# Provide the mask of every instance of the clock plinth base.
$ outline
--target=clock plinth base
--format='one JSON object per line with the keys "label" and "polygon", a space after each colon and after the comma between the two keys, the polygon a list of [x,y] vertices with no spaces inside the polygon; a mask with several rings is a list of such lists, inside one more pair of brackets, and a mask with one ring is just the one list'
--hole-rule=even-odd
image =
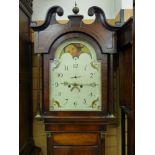
{"label": "clock plinth base", "polygon": [[45,127],[47,134],[48,155],[105,155],[105,149],[104,151],[105,145],[105,141],[106,127],[105,125],[101,125],[81,124],[67,124],[63,123],[65,124],[46,124]]}

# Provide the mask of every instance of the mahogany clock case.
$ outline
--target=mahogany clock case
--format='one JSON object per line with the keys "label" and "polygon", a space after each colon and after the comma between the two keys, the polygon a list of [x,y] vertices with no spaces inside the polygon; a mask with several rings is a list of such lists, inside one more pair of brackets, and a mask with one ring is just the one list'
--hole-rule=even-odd
{"label": "mahogany clock case", "polygon": [[[58,6],[54,6],[49,9],[44,24],[37,26],[30,26],[35,32],[34,48],[34,52],[42,56],[43,75],[42,76],[43,94],[43,98],[42,103],[38,104],[41,118],[44,120],[45,126],[45,130],[47,134],[47,145],[48,155],[54,154],[55,155],[60,154],[66,155],[70,154],[75,155],[105,155],[105,136],[107,125],[111,124],[116,125],[118,124],[117,109],[117,101],[116,95],[118,95],[118,90],[116,87],[119,85],[114,85],[114,81],[117,81],[116,76],[119,65],[118,60],[121,49],[118,43],[123,44],[119,42],[122,40],[120,39],[132,32],[121,31],[121,27],[114,27],[109,25],[106,21],[105,15],[102,9],[96,6],[92,7],[87,11],[90,16],[94,15],[96,16],[95,21],[91,24],[86,24],[82,21],[83,17],[82,15],[75,14],[68,16],[69,20],[67,24],[61,24],[56,21],[56,14],[62,17],[63,13],[63,9]],[[61,43],[66,40],[77,38],[88,42],[94,47],[97,57],[97,59],[102,61],[102,111],[50,111],[49,108],[49,61],[54,59],[54,55],[56,50]],[[132,18],[126,24],[128,25],[132,24]],[[118,34],[122,32],[122,35]]]}
{"label": "mahogany clock case", "polygon": [[[47,103],[43,105],[43,111],[44,111],[49,115],[59,115],[59,113],[60,113],[67,116],[73,116],[71,115],[78,116],[83,116],[102,115],[106,115],[107,109],[107,85],[108,81],[107,60],[107,55],[105,54],[101,54],[101,51],[98,45],[93,39],[88,36],[84,34],[78,33],[74,32],[76,33],[72,33],[66,34],[62,36],[54,42],[55,43],[51,46],[50,51],[48,54],[44,54],[43,57],[43,67],[44,65],[43,72],[44,80],[42,81],[47,81],[45,82],[43,87],[44,89],[44,101],[42,102]],[[81,111],[65,112],[57,112],[53,111],[51,112],[47,112],[49,109],[49,72],[46,72],[50,70],[49,65],[49,61],[54,59],[55,52],[54,54],[54,52],[57,48],[62,41],[63,43],[63,40],[72,39],[74,39],[77,38],[81,40],[84,40],[88,42],[95,48],[97,55],[98,60],[101,60],[102,62],[102,111],[100,112],[86,112]]]}
{"label": "mahogany clock case", "polygon": [[[106,21],[104,13],[99,7],[92,7],[88,10],[88,14],[92,16],[95,14],[96,18],[92,24],[86,24],[82,22],[83,16],[75,14],[68,16],[69,20],[68,24],[59,24],[55,19],[56,13],[61,16],[63,13],[63,8],[56,6],[50,8],[47,14],[46,19],[43,25],[36,27],[31,26],[35,33],[35,39],[34,48],[35,46],[34,52],[42,54],[43,62],[42,60],[43,68],[43,92],[42,117],[46,120],[54,118],[58,121],[61,115],[67,117],[76,116],[84,116],[89,120],[93,119],[92,116],[94,116],[94,119],[102,120],[106,121],[108,114],[116,114],[116,103],[114,102],[113,85],[113,78],[114,64],[115,59],[113,59],[113,54],[117,53],[117,48],[116,46],[117,42],[116,30],[119,28],[110,26]],[[102,112],[84,112],[80,111],[80,112],[76,111],[72,112],[50,112],[49,109],[49,61],[54,58],[54,53],[59,44],[64,40],[70,39],[73,38],[77,38],[88,41],[91,45],[92,44],[96,51],[97,58],[102,61]],[[111,118],[108,119],[111,120]]]}

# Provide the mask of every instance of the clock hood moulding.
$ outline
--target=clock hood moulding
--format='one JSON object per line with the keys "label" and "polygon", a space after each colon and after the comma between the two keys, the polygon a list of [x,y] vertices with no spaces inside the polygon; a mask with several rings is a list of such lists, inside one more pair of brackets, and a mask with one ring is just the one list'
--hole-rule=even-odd
{"label": "clock hood moulding", "polygon": [[[96,16],[95,21],[91,24],[86,24],[82,21],[83,17],[83,15],[76,14],[70,15],[68,16],[69,20],[67,24],[61,24],[57,22],[56,17],[56,13],[58,16],[62,16],[64,12],[61,6],[52,6],[48,11],[45,20],[43,24],[39,26],[33,26],[33,24],[31,24],[31,28],[35,31],[34,36],[35,40],[34,47],[35,47],[34,52],[37,53],[48,53],[49,51],[50,46],[60,37],[69,33],[80,33],[85,34],[91,37],[97,42],[101,45],[101,50],[103,54],[105,53],[110,54],[117,53],[116,46],[116,42],[117,38],[116,37],[116,33],[119,29],[121,27],[115,27],[108,24],[103,10],[100,8],[96,6],[90,7],[88,11],[88,15],[91,16],[95,15]],[[43,43],[43,39],[44,41],[46,39],[47,41]]]}
{"label": "clock hood moulding", "polygon": [[[56,23],[59,24],[56,19],[56,13],[59,16],[63,16],[64,12],[63,8],[59,6],[52,6],[48,11],[46,15],[46,16],[45,20],[43,24],[39,26],[33,26],[33,23],[31,27],[34,31],[41,31],[47,28],[49,25],[56,24]],[[89,8],[88,13],[89,16],[93,16],[95,14],[96,17],[94,23],[99,22],[101,22],[103,26],[104,27],[109,30],[111,31],[115,31],[119,29],[121,27],[113,26],[109,25],[106,20],[106,17],[104,12],[101,8],[96,6],[93,6]],[[73,14],[75,15],[69,15],[68,18],[73,17],[71,16],[76,17],[81,17],[79,16],[83,17],[83,15]],[[84,24],[83,21],[82,23]]]}

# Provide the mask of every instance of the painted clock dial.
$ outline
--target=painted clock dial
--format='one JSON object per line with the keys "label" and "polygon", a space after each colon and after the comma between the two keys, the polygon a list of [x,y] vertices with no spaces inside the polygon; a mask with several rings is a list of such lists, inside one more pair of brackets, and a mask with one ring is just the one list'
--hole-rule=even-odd
{"label": "painted clock dial", "polygon": [[50,104],[49,110],[52,111],[101,111],[101,74],[101,62],[97,59],[95,50],[92,45],[85,41],[78,39],[72,39],[64,41],[60,44],[55,53],[54,60],[50,60],[50,79],[49,88],[50,92],[49,97]]}

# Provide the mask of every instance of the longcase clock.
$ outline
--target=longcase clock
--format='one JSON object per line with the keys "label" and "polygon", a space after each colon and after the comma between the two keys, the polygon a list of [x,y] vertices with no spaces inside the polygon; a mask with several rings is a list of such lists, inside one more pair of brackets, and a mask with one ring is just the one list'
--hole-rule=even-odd
{"label": "longcase clock", "polygon": [[74,14],[68,16],[69,20],[67,24],[61,24],[56,21],[56,12],[59,16],[63,16],[63,8],[56,6],[49,8],[44,24],[40,26],[32,27],[35,32],[35,37],[34,48],[36,53],[41,55],[42,63],[42,82],[43,88],[42,93],[43,97],[42,102],[39,106],[40,117],[44,120],[45,127],[45,131],[47,134],[47,143],[48,155],[105,155],[105,140],[106,128],[108,124],[117,124],[117,116],[114,88],[114,66],[115,60],[113,55],[117,53],[116,46],[116,32],[119,28],[110,26],[106,21],[104,13],[99,7],[92,7],[88,10],[88,14],[91,16],[95,14],[96,18],[92,24],[86,24],[82,21],[84,16],[78,14],[78,9],[76,6],[73,10]]}

